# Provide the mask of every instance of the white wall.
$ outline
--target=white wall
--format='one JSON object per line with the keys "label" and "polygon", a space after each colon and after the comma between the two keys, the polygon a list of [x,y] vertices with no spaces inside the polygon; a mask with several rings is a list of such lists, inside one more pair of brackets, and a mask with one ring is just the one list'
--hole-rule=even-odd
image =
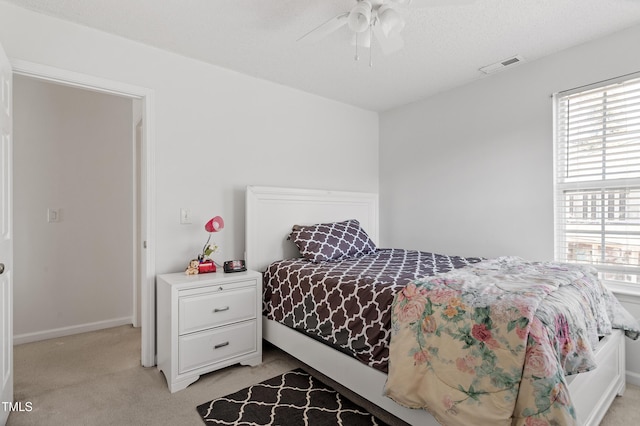
{"label": "white wall", "polygon": [[[380,178],[381,238],[386,246],[408,247],[443,253],[482,256],[516,255],[533,260],[553,260],[553,152],[552,93],[635,72],[640,71],[640,25],[483,79],[476,82],[382,114],[380,118]],[[640,342],[627,341],[627,365],[631,381],[640,385]],[[625,295],[622,303],[640,319],[639,298]]]}
{"label": "white wall", "polygon": [[[132,214],[133,150],[132,140],[133,122],[132,101],[129,99],[71,88],[16,75],[14,79],[14,232],[14,334],[17,343],[68,334],[98,323],[108,326],[131,322],[133,307],[133,264],[132,260],[133,218]],[[59,222],[47,223],[47,208],[59,209]]]}
{"label": "white wall", "polygon": [[640,25],[627,30],[488,77],[471,84],[380,114],[380,187],[382,239],[389,246],[416,248],[445,253],[483,256],[516,255],[538,260],[553,259],[553,170],[552,93],[640,70]]}
{"label": "white wall", "polygon": [[[242,258],[244,250],[244,190],[246,185],[291,186],[378,192],[378,118],[377,114],[213,66],[84,27],[30,12],[0,1],[0,41],[10,57],[153,89],[155,94],[156,129],[156,222],[157,232],[156,265],[157,273],[183,270],[190,259],[200,250],[206,239],[204,223],[216,214],[225,218],[226,228],[215,237],[222,250],[216,259]],[[192,209],[193,225],[179,225],[179,211],[181,207]]]}

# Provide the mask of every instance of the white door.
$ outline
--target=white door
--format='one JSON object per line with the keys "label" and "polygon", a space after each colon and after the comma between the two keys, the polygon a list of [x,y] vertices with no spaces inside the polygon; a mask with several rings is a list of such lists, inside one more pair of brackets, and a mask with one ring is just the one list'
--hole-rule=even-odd
{"label": "white door", "polygon": [[1,345],[0,356],[0,384],[2,394],[0,412],[0,424],[5,424],[7,420],[13,400],[13,349],[12,300],[13,296],[12,287],[13,246],[12,237],[12,107],[12,68],[6,55],[0,44],[0,91],[1,95],[0,112],[0,341]]}

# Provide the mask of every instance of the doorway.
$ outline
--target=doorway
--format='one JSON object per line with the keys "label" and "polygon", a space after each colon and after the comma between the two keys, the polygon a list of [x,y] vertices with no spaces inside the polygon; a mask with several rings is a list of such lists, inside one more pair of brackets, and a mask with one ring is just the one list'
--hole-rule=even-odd
{"label": "doorway", "polygon": [[136,258],[133,245],[137,212],[135,208],[135,171],[140,167],[135,162],[134,123],[140,115],[131,99],[67,86],[38,79],[16,75],[13,80],[14,92],[14,212],[14,265],[15,277],[14,298],[14,345],[133,323],[138,307],[134,305]]}
{"label": "doorway", "polygon": [[[129,145],[131,155],[135,160],[138,179],[138,185],[131,183],[132,197],[130,201],[133,205],[131,210],[136,212],[130,218],[137,231],[132,232],[131,245],[132,254],[130,258],[132,273],[139,286],[132,284],[129,293],[129,299],[134,306],[139,305],[130,318],[132,323],[141,325],[141,361],[143,366],[155,366],[155,290],[154,286],[155,275],[153,243],[154,239],[153,228],[153,137],[152,90],[93,77],[22,61],[11,61],[15,75],[99,93],[114,95],[128,100],[130,104],[139,106],[140,111],[139,118],[131,127],[129,135],[133,141],[138,140],[139,144]],[[64,220],[65,211],[54,206],[46,209],[46,220]],[[109,274],[108,264],[100,271],[86,271],[88,277],[93,273]],[[109,226],[109,221],[95,226]]]}

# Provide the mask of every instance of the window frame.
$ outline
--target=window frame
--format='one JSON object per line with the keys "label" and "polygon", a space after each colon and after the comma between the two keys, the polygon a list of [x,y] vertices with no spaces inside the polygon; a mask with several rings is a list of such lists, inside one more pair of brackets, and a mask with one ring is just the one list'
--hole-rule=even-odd
{"label": "window frame", "polygon": [[[605,247],[606,223],[605,213],[610,218],[609,195],[611,190],[633,189],[640,190],[640,178],[598,179],[594,178],[567,182],[560,174],[567,171],[570,161],[564,151],[561,159],[560,149],[567,146],[566,140],[561,140],[559,129],[561,122],[559,117],[560,109],[560,102],[565,98],[579,93],[583,93],[634,80],[640,79],[640,72],[637,72],[556,93],[552,95],[553,115],[553,182],[554,234],[554,259],[561,262],[583,263],[568,259],[569,247],[569,239],[567,235],[568,221],[566,192],[574,190],[585,192],[591,190],[600,191],[601,195],[599,210],[602,215],[600,219],[601,227],[600,234],[593,234],[600,237],[601,254]],[[593,257],[590,262],[583,262],[597,268],[607,286],[619,292],[623,293],[640,295],[640,267],[625,265],[612,265],[593,263]],[[637,276],[636,283],[610,280],[604,275],[613,273],[627,274]],[[608,146],[605,145],[603,149],[603,157]],[[608,136],[604,132],[603,140]],[[604,123],[603,129],[607,127]]]}

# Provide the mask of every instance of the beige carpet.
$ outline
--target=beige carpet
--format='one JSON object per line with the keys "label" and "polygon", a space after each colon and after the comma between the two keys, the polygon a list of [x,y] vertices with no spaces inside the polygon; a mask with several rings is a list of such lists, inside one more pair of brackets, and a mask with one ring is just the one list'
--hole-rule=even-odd
{"label": "beige carpet", "polygon": [[[140,330],[127,326],[16,346],[14,350],[14,389],[16,401],[31,402],[33,408],[32,412],[12,412],[7,425],[204,425],[194,407],[300,366],[299,362],[272,346],[265,347],[264,363],[257,367],[233,366],[204,376],[186,389],[173,394],[169,392],[163,375],[155,368],[140,367]],[[602,424],[608,426],[640,424],[640,387],[629,386],[624,397],[617,398]],[[369,407],[374,414],[395,425],[403,424]]]}

